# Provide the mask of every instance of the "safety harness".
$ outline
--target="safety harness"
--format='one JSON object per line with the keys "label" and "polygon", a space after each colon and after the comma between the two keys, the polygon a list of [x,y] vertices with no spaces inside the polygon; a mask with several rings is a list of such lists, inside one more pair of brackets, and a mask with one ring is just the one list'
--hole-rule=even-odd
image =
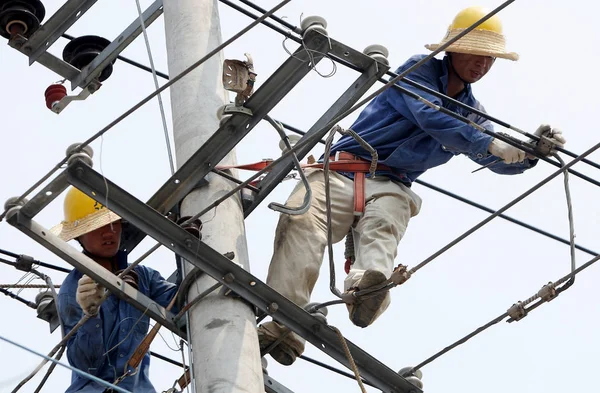
{"label": "safety harness", "polygon": [[[354,179],[354,214],[360,216],[364,213],[365,205],[365,182],[366,174],[375,170],[391,170],[388,166],[382,164],[378,164],[373,168],[372,162],[347,152],[337,152],[329,158],[329,170],[337,172],[352,174]],[[216,166],[216,169],[221,170],[234,169],[238,169],[254,171],[259,171],[264,169],[274,161],[270,159],[266,159],[259,162],[249,164]],[[307,169],[311,168],[320,169],[324,169],[324,163],[320,162],[301,164],[302,169]]]}

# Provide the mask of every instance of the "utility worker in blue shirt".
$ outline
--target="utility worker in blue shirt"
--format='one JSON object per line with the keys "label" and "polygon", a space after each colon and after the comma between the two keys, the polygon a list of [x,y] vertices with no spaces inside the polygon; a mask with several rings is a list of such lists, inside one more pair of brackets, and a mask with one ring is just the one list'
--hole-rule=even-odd
{"label": "utility worker in blue shirt", "polygon": [[[74,269],[68,275],[61,285],[58,297],[58,309],[67,334],[86,315],[90,317],[67,342],[67,360],[74,367],[111,383],[115,382],[127,369],[127,363],[148,332],[149,318],[127,302],[111,295],[100,304],[105,290],[89,277]],[[121,218],[76,188],[70,188],[64,202],[65,221],[50,230],[64,241],[77,239],[83,249],[83,253],[114,274],[127,267],[127,255],[119,251],[121,232]],[[161,306],[166,307],[177,293],[177,286],[165,280],[157,271],[139,264],[123,279]],[[136,373],[121,381],[118,386],[135,393],[156,393],[149,379],[150,354],[146,353]],[[106,391],[105,386],[74,372],[67,393],[101,393]]]}
{"label": "utility worker in blue shirt", "polygon": [[[525,152],[479,131],[474,127],[440,112],[420,101],[403,94],[396,89],[389,88],[372,100],[350,128],[378,152],[378,165],[375,177],[367,177],[359,187],[358,177],[348,173],[330,172],[331,217],[333,243],[340,242],[351,229],[353,235],[355,259],[344,282],[345,291],[350,292],[365,289],[383,283],[391,276],[399,243],[411,218],[419,213],[422,199],[410,188],[413,181],[429,169],[447,163],[454,155],[463,154],[482,165],[490,164],[499,159],[503,160],[488,167],[498,174],[519,174],[535,166],[538,159],[527,157]],[[325,191],[323,169],[310,169],[306,172],[312,191],[311,207],[306,214],[293,216],[281,214],[276,231],[273,254],[266,283],[301,307],[307,304],[317,279],[327,243]],[[473,96],[471,85],[484,77],[498,57],[517,61],[518,54],[505,51],[505,42],[499,17],[493,16],[446,49],[447,55],[441,60],[432,58],[408,75],[412,80],[482,111],[483,107]],[[276,322],[268,322],[258,327],[258,333],[261,350],[265,350],[279,339],[279,343],[269,354],[281,364],[291,365],[304,349],[304,340]],[[360,327],[369,326],[389,305],[390,297],[387,291],[347,305],[351,322]],[[458,13],[440,44],[426,45],[428,49],[435,50],[486,15],[488,11],[480,7],[469,7]],[[371,154],[350,136],[345,135],[333,146],[331,160],[371,160]],[[399,81],[401,86],[422,96],[433,103],[464,115],[477,124],[492,130],[491,122]],[[566,141],[559,130],[542,124],[534,134],[548,138],[553,145],[562,147]],[[305,193],[303,186],[299,183],[287,201],[288,206],[301,206]],[[423,59],[424,54],[412,57],[395,72],[401,73]]]}

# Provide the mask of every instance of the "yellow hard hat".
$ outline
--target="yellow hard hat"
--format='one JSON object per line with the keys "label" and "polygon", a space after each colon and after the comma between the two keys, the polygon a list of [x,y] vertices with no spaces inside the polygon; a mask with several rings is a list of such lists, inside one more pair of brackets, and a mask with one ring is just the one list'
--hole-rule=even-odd
{"label": "yellow hard hat", "polygon": [[64,201],[64,220],[58,225],[51,229],[51,232],[63,240],[66,241],[73,239],[121,219],[120,217],[108,209],[103,205],[91,198],[77,188],[71,187],[68,191]]}
{"label": "yellow hard hat", "polygon": [[[502,24],[498,16],[494,15],[448,47],[446,51],[451,52],[471,54],[509,59],[515,61],[519,58],[518,54],[513,52],[507,52],[505,38],[503,34]],[[433,51],[452,39],[475,23],[489,13],[488,9],[478,6],[473,6],[462,10],[457,14],[449,27],[445,36],[439,44],[433,44],[425,45],[426,48]]]}

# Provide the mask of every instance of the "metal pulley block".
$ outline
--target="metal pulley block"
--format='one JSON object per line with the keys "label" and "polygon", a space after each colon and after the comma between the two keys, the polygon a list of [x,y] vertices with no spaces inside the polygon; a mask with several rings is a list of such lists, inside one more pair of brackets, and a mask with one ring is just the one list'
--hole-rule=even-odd
{"label": "metal pulley block", "polygon": [[513,319],[514,321],[518,321],[522,319],[526,316],[527,316],[527,309],[526,311],[523,305],[520,301],[511,306],[507,311],[509,317]]}
{"label": "metal pulley block", "polygon": [[59,325],[58,313],[56,304],[52,292],[49,290],[48,290],[38,293],[35,299],[37,313],[37,317],[49,323],[50,325],[50,331],[53,332]]}
{"label": "metal pulley block", "polygon": [[28,38],[38,29],[45,15],[45,9],[40,0],[5,0],[0,3],[0,35],[8,39],[14,36],[19,35]]}
{"label": "metal pulley block", "polygon": [[[62,54],[63,60],[78,69],[82,69],[93,61],[95,57],[103,51],[111,42],[103,37],[89,35],[75,38],[65,46]],[[96,78],[101,82],[107,79],[112,74],[114,60],[104,68]]]}
{"label": "metal pulley block", "polygon": [[[122,280],[137,290],[139,289],[139,277],[138,273],[134,270],[130,270],[130,271],[125,274],[125,275],[121,277]],[[122,273],[125,269],[123,269],[116,272],[115,271],[115,275],[118,275]]]}
{"label": "metal pulley block", "polygon": [[385,46],[377,44],[373,44],[375,45],[370,45],[366,47],[363,51],[363,53],[379,62],[389,65],[388,57],[389,55],[389,51]]}
{"label": "metal pulley block", "polygon": [[323,17],[317,16],[309,16],[302,19],[300,27],[301,28],[303,37],[305,37],[308,31],[314,30],[319,32],[325,35],[328,35],[326,28],[327,28],[327,21]]}
{"label": "metal pulley block", "polygon": [[237,94],[235,101],[236,106],[242,106],[248,98],[252,95],[257,74],[254,70],[253,60],[250,54],[245,53],[247,60],[245,61],[226,59],[223,64],[223,68],[222,79],[223,85],[226,90],[236,92]]}
{"label": "metal pulley block", "polygon": [[316,308],[321,304],[319,303],[309,303],[303,308],[314,317],[318,319],[325,324],[327,324],[327,320],[326,317],[328,314],[328,309],[325,307]]}
{"label": "metal pulley block", "polygon": [[86,163],[88,166],[93,167],[93,150],[91,146],[86,146],[82,148],[80,152],[74,152],[80,145],[79,143],[75,143],[68,146],[66,150],[66,156],[68,157],[67,164],[69,166],[74,159],[79,159]]}
{"label": "metal pulley block", "polygon": [[414,370],[414,372],[412,367],[404,367],[398,371],[398,374],[404,378],[409,382],[417,387],[422,390],[424,385],[423,384],[422,380],[423,376],[422,372],[419,370]]}
{"label": "metal pulley block", "polygon": [[538,292],[537,294],[539,298],[547,302],[551,301],[552,300],[558,296],[558,293],[553,283],[549,282],[548,284],[543,286]]}
{"label": "metal pulley block", "polygon": [[11,217],[19,211],[28,201],[26,198],[20,199],[20,197],[11,197],[6,201],[4,205],[4,209],[7,211],[6,216],[7,219],[11,218]]}
{"label": "metal pulley block", "polygon": [[190,222],[186,222],[192,217],[190,216],[182,216],[175,222],[180,226],[189,233],[200,240],[203,238],[201,232],[203,224],[200,219],[196,219]]}

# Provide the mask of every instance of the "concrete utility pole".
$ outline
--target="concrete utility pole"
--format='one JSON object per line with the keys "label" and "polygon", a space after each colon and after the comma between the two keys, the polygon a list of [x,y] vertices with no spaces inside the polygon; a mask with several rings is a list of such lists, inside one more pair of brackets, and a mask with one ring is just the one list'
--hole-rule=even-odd
{"label": "concrete utility pole", "polygon": [[[263,377],[254,315],[250,307],[242,301],[213,292],[190,310],[190,341],[192,348],[192,368],[196,393],[255,393],[264,392]],[[176,160],[179,168],[218,128],[217,109],[229,101],[221,82],[223,55],[213,57],[170,88]],[[175,76],[221,43],[221,32],[217,4],[217,0],[170,0],[164,2],[164,12],[169,74]],[[242,209],[239,198],[230,198],[213,212],[201,217],[203,224],[203,241],[219,252],[235,251],[235,262],[248,270],[249,264]],[[194,215],[225,191],[233,187],[224,179],[213,175],[208,177],[209,185],[196,190],[183,200],[181,215]],[[192,299],[215,283],[208,275],[200,277],[190,288],[187,299]],[[228,164],[235,163],[235,153],[231,152],[222,163]],[[191,265],[186,263],[188,273]]]}

